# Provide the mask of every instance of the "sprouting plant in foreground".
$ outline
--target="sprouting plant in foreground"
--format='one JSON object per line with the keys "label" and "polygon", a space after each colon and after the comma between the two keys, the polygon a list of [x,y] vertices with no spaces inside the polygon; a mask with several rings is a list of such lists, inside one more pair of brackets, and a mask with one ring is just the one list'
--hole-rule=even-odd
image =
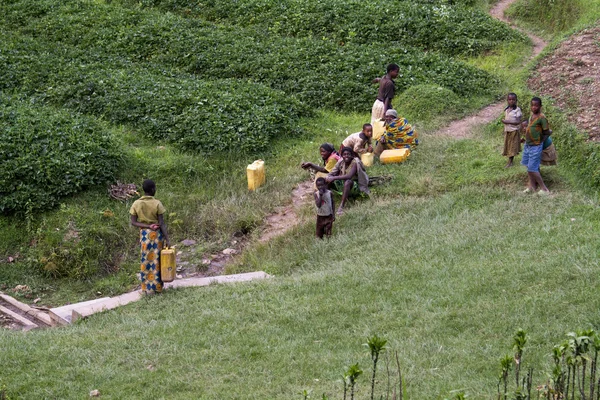
{"label": "sprouting plant in foreground", "polygon": [[[512,365],[513,359],[510,355],[507,355],[500,360],[501,368],[501,372],[498,383],[498,400],[502,399],[507,400],[508,384],[508,376]],[[504,389],[502,393],[500,390],[500,386],[503,382]]]}
{"label": "sprouting plant in foreground", "polygon": [[357,363],[350,366],[345,375],[349,383],[350,389],[350,399],[353,400],[354,398],[356,380],[363,372],[360,368],[358,363]]}
{"label": "sprouting plant in foreground", "polygon": [[523,350],[526,343],[527,342],[526,333],[523,329],[519,329],[513,337],[513,348],[515,352],[514,360],[515,362],[515,374],[516,384],[519,388],[519,377],[522,358]]}
{"label": "sprouting plant in foreground", "polygon": [[375,335],[368,339],[365,345],[369,347],[370,352],[373,363],[373,370],[371,382],[371,400],[375,399],[374,398],[374,394],[377,364],[379,359],[380,354],[384,351],[387,340],[386,340]]}

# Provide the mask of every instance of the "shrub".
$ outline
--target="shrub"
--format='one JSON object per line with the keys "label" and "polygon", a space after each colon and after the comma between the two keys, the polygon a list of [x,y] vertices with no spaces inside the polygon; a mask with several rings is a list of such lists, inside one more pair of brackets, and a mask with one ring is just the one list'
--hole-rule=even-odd
{"label": "shrub", "polygon": [[[0,44],[0,79],[6,88],[18,90],[32,96],[43,99],[51,104],[102,117],[113,123],[126,123],[138,129],[150,138],[177,143],[189,150],[208,151],[231,149],[255,151],[265,148],[273,137],[301,133],[298,122],[301,116],[309,115],[309,110],[294,99],[281,92],[257,83],[229,80],[204,81],[188,74],[162,74],[123,60],[93,61],[91,56],[83,56],[81,50],[65,47],[59,49],[51,45],[35,44],[28,38],[12,36],[12,41],[8,40]],[[35,72],[44,70],[43,75]],[[111,61],[116,67],[111,69]]]}
{"label": "shrub", "polygon": [[395,108],[406,118],[410,120],[426,121],[430,121],[434,120],[441,115],[457,113],[460,108],[460,98],[451,90],[439,86],[431,85],[417,85],[409,88],[400,94],[394,102]]}
{"label": "shrub", "polygon": [[113,179],[121,163],[121,157],[118,144],[109,131],[104,125],[92,119],[74,115],[64,111],[26,102],[12,97],[0,96],[0,157],[2,164],[0,171],[0,212],[5,213],[20,211],[34,211],[47,209],[57,204],[61,198],[77,193],[86,187],[102,184]]}
{"label": "shrub", "polygon": [[[238,35],[231,35],[231,29],[171,15],[162,15],[155,12],[126,10],[112,6],[72,2],[57,10],[50,10],[43,18],[11,21],[11,27],[35,36],[45,46],[39,57],[56,57],[45,53],[56,46],[55,54],[72,53],[65,61],[77,64],[88,62],[102,62],[106,68],[129,68],[130,63],[138,63],[145,68],[163,73],[174,67],[204,79],[252,79],[297,98],[310,106],[354,111],[370,109],[377,90],[369,81],[382,73],[389,62],[397,62],[403,71],[397,80],[399,90],[418,84],[435,83],[462,95],[489,94],[497,87],[497,81],[487,73],[442,55],[393,44],[379,46],[350,43],[341,46],[333,41],[311,38],[285,38],[237,28]],[[27,66],[31,62],[27,52]]]}
{"label": "shrub", "polygon": [[452,55],[477,53],[494,48],[501,43],[522,38],[520,34],[481,11],[465,7],[464,0],[455,5],[453,1],[410,1],[392,2],[380,0],[348,0],[341,2],[334,0],[307,1],[303,0],[259,1],[255,0],[190,2],[186,0],[121,0],[121,3],[133,7],[149,7],[178,12],[217,22],[247,27],[252,26],[274,34],[298,37],[325,37],[337,43],[352,43],[370,44],[395,42],[403,46],[415,46]]}

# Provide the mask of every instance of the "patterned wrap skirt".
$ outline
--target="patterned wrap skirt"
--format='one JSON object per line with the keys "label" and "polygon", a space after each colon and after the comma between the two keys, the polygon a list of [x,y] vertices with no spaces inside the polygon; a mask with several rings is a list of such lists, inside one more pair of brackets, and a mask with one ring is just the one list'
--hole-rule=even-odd
{"label": "patterned wrap skirt", "polygon": [[141,290],[145,293],[150,294],[162,292],[163,287],[163,283],[161,279],[160,266],[160,252],[163,246],[163,235],[160,229],[155,231],[148,229],[140,229],[141,264],[140,269]]}

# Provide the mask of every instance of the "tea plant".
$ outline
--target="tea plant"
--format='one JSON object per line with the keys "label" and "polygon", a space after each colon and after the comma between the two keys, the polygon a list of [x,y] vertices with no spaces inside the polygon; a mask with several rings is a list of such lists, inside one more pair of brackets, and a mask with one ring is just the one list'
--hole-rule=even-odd
{"label": "tea plant", "polygon": [[307,1],[295,0],[284,0],[279,2],[247,0],[232,2],[205,1],[192,3],[184,0],[159,0],[141,1],[121,0],[122,4],[134,7],[156,8],[171,11],[175,10],[184,15],[199,17],[220,23],[251,27],[282,36],[305,37],[322,37],[344,45],[350,43],[370,44],[395,42],[405,46],[412,46],[442,52],[450,55],[476,53],[491,49],[503,42],[523,38],[520,34],[481,11],[470,9],[461,5],[451,5],[444,2],[415,1],[389,2],[378,0],[347,0],[342,3],[332,0]]}
{"label": "tea plant", "polygon": [[53,207],[64,197],[78,192],[86,188],[102,185],[114,179],[122,163],[122,155],[118,142],[104,124],[93,119],[74,115],[66,111],[27,102],[16,97],[0,96],[0,157],[2,164],[0,171],[0,213],[21,212],[28,214]]}
{"label": "tea plant", "polygon": [[[59,42],[61,54],[67,51],[74,53],[64,60],[83,59],[88,62],[100,62],[107,67],[126,68],[133,62],[168,76],[173,68],[206,79],[232,78],[242,80],[250,79],[280,90],[311,106],[355,111],[369,109],[377,90],[369,83],[373,77],[382,74],[387,63],[395,62],[400,65],[402,73],[397,79],[398,92],[416,84],[434,84],[447,88],[460,95],[479,94],[492,94],[498,82],[487,73],[445,56],[399,43],[382,44],[379,48],[370,44],[344,43],[307,37],[298,38],[280,37],[257,30],[238,28],[239,35],[232,36],[230,28],[169,14],[164,15],[153,11],[128,10],[112,5],[103,5],[72,0],[59,7],[49,5],[47,0],[33,6],[39,8],[35,18],[25,11],[20,1],[1,6],[7,28],[33,37],[43,44],[42,55]],[[45,63],[54,68],[60,63]]]}

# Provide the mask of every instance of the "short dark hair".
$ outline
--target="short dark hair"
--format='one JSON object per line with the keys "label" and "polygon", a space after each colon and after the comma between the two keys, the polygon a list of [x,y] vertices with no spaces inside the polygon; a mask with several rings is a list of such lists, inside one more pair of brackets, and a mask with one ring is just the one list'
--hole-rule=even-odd
{"label": "short dark hair", "polygon": [[318,177],[315,182],[315,184],[317,184],[321,182],[324,183],[326,183],[326,181],[324,177]]}
{"label": "short dark hair", "polygon": [[517,99],[518,101],[518,97],[516,93],[511,92],[507,94],[507,98],[511,96],[514,96],[516,100]]}
{"label": "short dark hair", "polygon": [[343,147],[341,152],[342,156],[345,152],[349,152],[353,155],[354,155],[354,151],[353,148],[349,147]]}
{"label": "short dark hair", "polygon": [[145,179],[142,185],[142,187],[145,193],[150,193],[155,191],[156,190],[156,186],[154,181],[149,179]]}
{"label": "short dark hair", "polygon": [[540,106],[540,107],[542,106],[542,102],[541,98],[537,97],[533,97],[531,101],[532,102],[537,102]]}
{"label": "short dark hair", "polygon": [[398,65],[394,63],[392,63],[387,66],[387,73],[391,72],[392,71],[399,71],[399,69],[400,69]]}
{"label": "short dark hair", "polygon": [[373,126],[369,123],[364,123],[362,129],[363,127],[363,131],[366,127],[371,127]]}

